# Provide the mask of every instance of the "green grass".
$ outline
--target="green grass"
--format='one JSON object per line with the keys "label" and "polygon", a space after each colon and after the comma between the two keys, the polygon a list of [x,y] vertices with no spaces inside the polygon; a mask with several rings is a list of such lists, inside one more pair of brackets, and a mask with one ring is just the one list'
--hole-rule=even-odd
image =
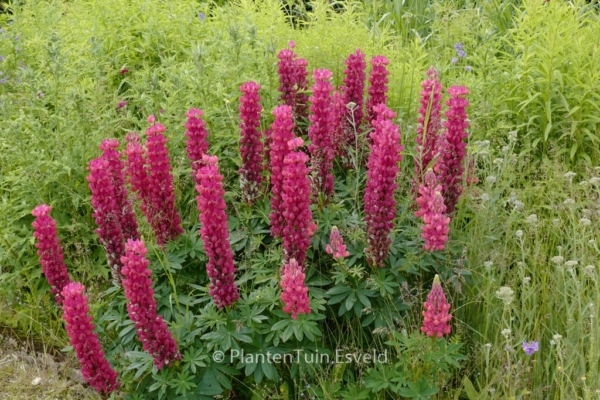
{"label": "green grass", "polygon": [[[6,81],[0,87],[0,293],[10,306],[3,307],[2,319],[24,335],[61,348],[67,343],[60,318],[41,272],[33,244],[30,209],[41,202],[52,204],[70,273],[89,288],[94,310],[100,313],[99,331],[111,338],[111,361],[125,368],[131,361],[119,357],[119,327],[106,317],[123,311],[122,298],[102,294],[109,285],[105,256],[95,234],[86,176],[86,162],[100,154],[96,147],[105,137],[123,139],[127,132],[146,129],[146,116],[156,113],[167,128],[177,194],[177,204],[187,231],[185,241],[196,236],[197,211],[184,148],[184,113],[190,106],[203,109],[208,126],[211,153],[218,155],[227,186],[226,200],[241,236],[264,223],[239,203],[237,101],[241,83],[254,79],[262,85],[263,127],[271,125],[271,110],[277,103],[277,52],[294,39],[297,53],[308,60],[310,68],[329,68],[337,85],[343,80],[344,58],[358,47],[369,57],[384,53],[390,60],[389,106],[397,112],[405,151],[395,243],[400,253],[415,230],[411,213],[409,188],[420,86],[429,65],[437,67],[445,88],[457,83],[469,87],[470,150],[481,182],[465,193],[451,227],[452,249],[428,268],[444,271],[444,285],[454,309],[453,341],[464,343],[461,370],[439,374],[437,398],[500,399],[504,398],[597,399],[600,388],[599,210],[600,69],[600,14],[598,2],[525,0],[521,1],[353,1],[331,5],[319,0],[307,10],[296,3],[293,25],[277,1],[210,2],[139,0],[11,2],[12,15],[0,13],[0,68]],[[409,308],[382,333],[360,328],[361,318],[340,318],[322,326],[326,337],[341,345],[360,345],[372,339],[382,349],[387,341],[407,341],[393,347],[395,360],[414,360],[414,375],[427,376],[427,352],[414,334],[420,323],[421,301],[430,284],[430,275],[416,267],[418,274],[401,273],[407,284],[394,292]],[[275,265],[279,264],[279,250],[253,231],[238,252],[241,272],[265,284],[259,291],[248,283],[248,307],[276,296]],[[355,200],[347,204],[341,196],[324,211],[315,214],[324,224],[339,223],[358,250],[364,238],[360,219],[363,176],[337,169],[338,183],[347,178],[343,192]],[[323,399],[348,394],[362,380],[376,382],[375,373],[366,367],[353,370],[357,382],[349,384],[349,371],[316,370],[293,380],[290,398],[307,385],[318,386]],[[160,296],[174,326],[186,331],[179,318],[189,308],[216,327],[227,324],[213,309],[182,304],[167,284]],[[233,380],[266,398],[284,398],[290,381],[264,384],[243,375]],[[514,300],[507,305],[495,294],[503,285],[514,290]],[[522,341],[540,341],[540,351],[532,356],[524,355]],[[453,65],[454,43],[463,43],[468,56]],[[124,378],[141,385],[158,376],[149,372],[136,381],[129,370]],[[424,259],[411,253],[403,261],[409,270]],[[179,295],[190,295],[188,283],[177,274]],[[389,388],[369,396],[394,396]],[[184,270],[203,267],[195,258]],[[19,379],[10,385],[11,390],[28,383]],[[572,183],[563,175],[569,171],[577,171]],[[117,111],[118,101],[128,101],[126,108]],[[151,237],[147,224],[141,224],[146,237]],[[155,273],[164,271],[154,259]],[[390,318],[396,304],[389,300]],[[19,367],[11,364],[4,376]],[[345,383],[336,393],[334,383]],[[164,256],[167,271],[172,260]],[[330,372],[340,376],[330,381]]]}

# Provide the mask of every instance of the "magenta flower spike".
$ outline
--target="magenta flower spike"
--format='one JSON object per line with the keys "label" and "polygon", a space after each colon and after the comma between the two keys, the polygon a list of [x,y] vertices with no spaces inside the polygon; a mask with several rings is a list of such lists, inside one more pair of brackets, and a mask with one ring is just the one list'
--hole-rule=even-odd
{"label": "magenta flower spike", "polygon": [[260,125],[260,117],[262,109],[260,102],[259,90],[261,86],[254,82],[246,82],[240,88],[242,95],[239,102],[241,136],[240,141],[240,152],[242,160],[242,166],[239,171],[240,177],[240,183],[242,191],[242,197],[245,203],[251,206],[260,194],[262,182],[263,158],[263,145],[261,139],[263,134],[259,131]]}
{"label": "magenta flower spike", "polygon": [[339,155],[342,157],[346,157],[345,152],[348,150],[343,146],[346,140],[345,133],[347,122],[347,111],[345,99],[344,89],[340,87],[340,90],[334,91],[331,98],[332,104],[332,114],[334,123],[333,134],[332,147],[335,155]]}
{"label": "magenta flower spike", "polygon": [[316,69],[313,74],[314,84],[312,88],[312,95],[309,99],[311,103],[310,109],[311,113],[309,119],[311,123],[308,129],[308,135],[312,141],[308,148],[311,155],[314,189],[313,195],[317,197],[318,193],[322,193],[327,197],[333,195],[334,179],[332,172],[333,162],[335,155],[335,151],[333,146],[333,142],[336,124],[331,94],[334,88],[330,82],[333,75],[330,71],[322,69]]}
{"label": "magenta flower spike", "polygon": [[127,299],[127,308],[130,319],[134,322],[138,338],[142,344],[144,350],[153,356],[155,365],[159,371],[166,365],[170,365],[173,361],[181,358],[175,341],[165,321],[157,313],[157,307],[152,286],[152,275],[146,255],[148,251],[145,246],[143,241],[129,239],[125,247],[126,251],[122,259],[123,288]]}
{"label": "magenta flower spike", "polygon": [[282,49],[278,54],[278,64],[279,84],[280,100],[282,104],[289,106],[294,110],[296,106],[297,88],[297,68],[294,51],[290,49]]}
{"label": "magenta flower spike", "polygon": [[308,107],[309,97],[307,93],[309,84],[308,79],[308,70],[307,72],[308,61],[303,58],[298,58],[295,60],[296,68],[296,95],[294,113],[297,119],[304,119],[307,115],[307,111]]}
{"label": "magenta flower spike", "polygon": [[124,175],[125,165],[122,159],[122,155],[117,149],[119,145],[118,141],[114,139],[105,139],[98,148],[103,151],[102,158],[108,162],[109,172],[112,178],[112,182],[114,189],[117,208],[121,211],[120,223],[122,232],[124,239],[139,239],[138,227],[135,214],[129,200]]}
{"label": "magenta flower spike", "polygon": [[445,114],[447,120],[442,124],[445,128],[444,135],[440,138],[439,145],[439,151],[441,155],[434,169],[442,186],[442,192],[448,215],[453,212],[463,189],[463,177],[464,169],[463,162],[466,152],[466,145],[465,140],[468,135],[466,130],[469,125],[467,118],[466,109],[469,105],[468,100],[464,97],[470,92],[465,86],[452,86],[447,91],[451,98],[446,103],[448,108]]}
{"label": "magenta flower spike", "polygon": [[[364,91],[366,75],[365,71],[366,69],[365,54],[360,51],[360,49],[356,49],[355,53],[350,54],[344,63],[346,65],[343,91],[344,93],[344,99],[343,136],[338,153],[342,158],[343,164],[349,168],[352,164],[349,149],[356,147],[356,133],[362,132],[364,100]],[[349,103],[350,107],[346,108]]]}
{"label": "magenta flower spike", "polygon": [[432,65],[427,72],[429,78],[421,83],[423,89],[420,93],[420,100],[421,106],[419,110],[419,114],[416,141],[417,145],[416,150],[416,155],[414,159],[415,175],[413,186],[415,190],[423,181],[425,171],[435,156],[438,150],[438,139],[440,135],[442,126],[441,124],[442,86],[439,80],[437,71]]}
{"label": "magenta flower spike", "polygon": [[185,135],[187,137],[186,144],[186,149],[192,170],[192,176],[195,177],[200,166],[201,166],[202,156],[208,152],[209,144],[207,140],[208,136],[208,133],[206,129],[206,122],[202,119],[203,111],[191,107],[185,115],[187,119],[185,126],[186,130]]}
{"label": "magenta flower spike", "polygon": [[303,139],[295,138],[288,142],[290,152],[285,156],[283,173],[282,214],[285,221],[283,228],[283,247],[285,260],[295,259],[303,268],[306,257],[306,252],[316,229],[310,208],[311,200],[309,169],[306,165],[308,157],[303,151],[293,151],[303,145]]}
{"label": "magenta flower spike", "polygon": [[299,314],[307,314],[311,313],[310,304],[308,294],[308,289],[305,284],[305,275],[302,266],[292,257],[283,267],[281,282],[282,289],[281,298],[284,303],[283,311],[291,315],[292,319],[296,320]]}
{"label": "magenta flower spike", "polygon": [[220,308],[233,304],[239,297],[238,289],[235,283],[235,268],[233,260],[233,252],[229,240],[229,236],[225,202],[223,197],[225,193],[223,186],[223,176],[219,173],[217,156],[204,155],[203,160],[204,166],[199,170],[196,178],[197,202],[201,224],[200,233],[208,260],[206,267],[210,280],[209,293],[214,299],[216,306]]}
{"label": "magenta flower spike", "polygon": [[333,226],[330,233],[330,244],[326,244],[326,252],[331,255],[336,259],[340,260],[349,256],[349,252],[347,251],[342,237],[337,227]]}
{"label": "magenta flower spike", "polygon": [[292,110],[291,106],[276,106],[272,113],[276,117],[271,127],[270,157],[271,173],[271,193],[272,191],[270,221],[271,229],[271,236],[276,237],[282,237],[282,230],[286,222],[282,214],[282,203],[284,158],[290,151],[287,143],[294,138],[294,122]]}
{"label": "magenta flower spike", "polygon": [[181,224],[180,217],[175,207],[175,199],[169,154],[166,146],[167,140],[163,133],[166,129],[163,125],[156,123],[146,130],[147,140],[146,144],[147,178],[147,207],[150,214],[149,222],[156,236],[157,243],[162,246],[168,242],[177,238],[183,231]]}
{"label": "magenta flower spike", "polygon": [[93,216],[98,227],[95,232],[98,234],[100,241],[105,249],[108,263],[114,278],[120,283],[121,279],[121,257],[124,253],[124,248],[125,240],[121,224],[122,216],[122,212],[118,202],[117,188],[115,188],[110,166],[110,162],[101,157],[90,161],[88,168],[90,172],[87,179],[91,193],[91,203],[94,210]]}
{"label": "magenta flower spike", "polygon": [[373,122],[374,129],[370,134],[372,141],[367,167],[367,180],[364,197],[364,207],[367,230],[368,246],[366,251],[368,263],[372,266],[383,267],[384,261],[387,257],[391,241],[388,236],[394,225],[394,220],[396,216],[396,206],[395,193],[398,186],[396,182],[399,171],[399,164],[403,147],[400,143],[400,135],[399,128],[391,122],[396,117],[396,113],[389,109],[383,103],[374,107],[377,117]]}
{"label": "magenta flower spike", "polygon": [[423,325],[420,330],[428,335],[426,336],[440,338],[451,333],[451,327],[448,323],[452,317],[448,312],[450,309],[450,305],[447,301],[440,282],[439,276],[436,273],[431,290],[424,305],[425,310],[422,313],[423,317]]}
{"label": "magenta flower spike", "polygon": [[70,282],[63,289],[61,293],[64,300],[62,304],[63,314],[62,318],[65,322],[65,328],[70,339],[70,342],[81,365],[81,371],[84,378],[94,389],[100,393],[108,394],[117,389],[120,385],[117,379],[118,374],[111,367],[102,349],[97,335],[94,331],[94,325],[92,321],[92,317],[89,313],[88,298],[83,294],[85,287],[79,282]]}
{"label": "magenta flower spike", "polygon": [[36,239],[35,247],[39,250],[37,252],[42,270],[47,280],[51,287],[51,291],[55,296],[55,300],[58,305],[62,304],[63,300],[61,292],[65,285],[71,281],[64,260],[63,250],[57,232],[56,223],[50,215],[52,207],[45,204],[42,204],[35,207],[32,211],[32,215],[36,218],[32,224],[35,230],[33,235]]}
{"label": "magenta flower spike", "polygon": [[131,132],[126,135],[127,144],[125,152],[126,158],[126,173],[128,182],[132,190],[140,202],[142,210],[145,216],[149,219],[148,210],[146,206],[149,188],[148,187],[146,153],[144,146],[141,143],[140,137],[136,132]]}
{"label": "magenta flower spike", "polygon": [[387,67],[389,63],[388,59],[383,55],[373,57],[370,61],[372,67],[369,78],[369,82],[367,106],[367,120],[370,124],[377,116],[377,112],[375,111],[375,107],[383,103],[387,103],[387,95],[389,79],[387,78],[389,74]]}
{"label": "magenta flower spike", "polygon": [[422,232],[421,237],[426,240],[423,249],[429,251],[438,251],[443,250],[448,239],[450,218],[445,216],[446,210],[442,193],[442,186],[438,182],[436,175],[430,168],[426,173],[423,184],[420,185],[418,191],[419,197],[416,199],[420,209],[415,212],[415,217],[422,217],[423,221]]}

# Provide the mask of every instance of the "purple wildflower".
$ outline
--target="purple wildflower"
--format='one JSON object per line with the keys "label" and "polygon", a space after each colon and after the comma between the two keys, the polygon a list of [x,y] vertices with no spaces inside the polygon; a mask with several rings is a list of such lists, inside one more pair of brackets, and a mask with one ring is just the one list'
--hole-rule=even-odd
{"label": "purple wildflower", "polygon": [[458,60],[456,59],[458,58],[454,57],[451,59],[451,63],[454,64],[456,64]]}
{"label": "purple wildflower", "polygon": [[523,350],[524,350],[527,355],[531,355],[538,351],[539,349],[539,343],[535,341],[527,342],[524,341],[522,345]]}
{"label": "purple wildflower", "polygon": [[127,101],[122,101],[117,104],[117,108],[118,110],[128,105]]}

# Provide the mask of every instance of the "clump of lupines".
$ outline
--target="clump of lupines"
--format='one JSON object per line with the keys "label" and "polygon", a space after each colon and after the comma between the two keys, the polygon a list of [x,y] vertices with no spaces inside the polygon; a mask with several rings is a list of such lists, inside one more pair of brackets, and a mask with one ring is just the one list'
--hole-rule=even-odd
{"label": "clump of lupines", "polygon": [[153,356],[155,365],[159,371],[163,366],[168,365],[173,361],[181,358],[175,341],[165,321],[157,313],[157,308],[152,287],[151,271],[149,267],[149,262],[146,257],[148,251],[142,241],[129,239],[125,247],[125,254],[122,258],[123,287],[127,301],[127,308],[130,319],[134,322],[138,338],[142,344],[144,350]]}
{"label": "clump of lupines", "polygon": [[429,78],[421,83],[423,89],[420,93],[420,105],[416,140],[417,145],[416,150],[416,155],[414,159],[415,174],[414,189],[423,181],[424,170],[425,171],[435,156],[437,152],[438,139],[442,128],[441,119],[442,86],[439,80],[437,71],[432,65],[427,72]]}
{"label": "clump of lupines", "polygon": [[373,122],[374,129],[370,134],[372,142],[367,167],[367,180],[364,197],[364,205],[368,244],[367,253],[369,265],[382,267],[384,261],[388,254],[391,241],[388,236],[393,227],[396,214],[395,192],[398,187],[396,181],[399,171],[400,153],[403,149],[400,143],[400,135],[399,128],[391,122],[396,117],[396,113],[387,108],[384,103],[374,107],[377,117]]}
{"label": "clump of lupines", "polygon": [[423,318],[424,316],[422,329],[420,330],[430,337],[436,337],[440,338],[451,333],[451,327],[448,323],[452,317],[448,312],[450,308],[450,305],[447,301],[440,282],[439,276],[436,273],[431,290],[424,305],[425,310],[422,312]]}
{"label": "clump of lupines", "polygon": [[[146,150],[147,170],[148,174],[146,182],[147,186],[145,193],[147,193],[146,206],[149,212],[149,222],[156,236],[158,245],[163,245],[179,236],[183,231],[181,224],[180,217],[175,207],[175,199],[169,154],[166,145],[167,141],[166,137],[162,134],[166,129],[163,124],[154,124],[146,130],[147,139],[146,146]],[[154,123],[154,116],[150,116],[149,121]]]}
{"label": "clump of lupines", "polygon": [[[366,76],[365,70],[366,70],[365,54],[360,51],[360,49],[356,49],[355,53],[350,54],[344,63],[346,65],[344,81],[344,85],[342,88],[344,95],[344,109],[345,113],[343,119],[343,140],[338,152],[342,157],[345,164],[350,164],[348,150],[356,145],[356,141],[355,132],[360,134],[363,118],[364,94],[364,88]],[[346,108],[347,103],[351,106]]]}
{"label": "clump of lupines", "polygon": [[462,192],[464,167],[463,162],[466,152],[466,144],[464,141],[468,135],[466,130],[469,125],[467,118],[466,109],[469,105],[468,100],[464,97],[470,92],[465,86],[452,86],[447,91],[451,98],[445,104],[449,107],[445,113],[446,120],[443,124],[445,131],[439,142],[439,146],[440,158],[436,164],[435,171],[442,186],[442,192],[447,213],[452,213]]}
{"label": "clump of lupines", "polygon": [[97,335],[94,331],[94,325],[90,316],[87,298],[83,293],[86,288],[79,282],[70,282],[63,289],[61,294],[64,299],[62,304],[63,314],[62,318],[65,322],[65,328],[70,339],[70,342],[81,365],[81,371],[84,378],[98,392],[107,394],[117,389],[120,385],[117,379],[117,372],[112,369],[106,358]]}
{"label": "clump of lupines", "polygon": [[285,305],[283,311],[291,315],[292,319],[296,320],[299,314],[309,314],[311,311],[308,294],[308,289],[305,284],[305,275],[302,266],[292,257],[283,267],[281,282],[282,289],[281,298]]}
{"label": "clump of lupines", "polygon": [[121,277],[120,271],[122,266],[120,259],[124,251],[125,238],[121,226],[122,213],[117,202],[117,190],[114,186],[110,171],[109,161],[101,157],[90,161],[88,168],[90,172],[87,178],[91,192],[91,203],[94,210],[93,216],[98,227],[95,232],[96,232],[107,253],[107,260],[114,278],[120,283]]}
{"label": "clump of lupines", "polygon": [[105,139],[98,148],[103,151],[102,158],[108,161],[108,166],[112,181],[113,186],[115,190],[115,198],[117,203],[117,207],[121,210],[121,218],[120,223],[124,239],[134,238],[135,239],[139,238],[138,227],[134,212],[128,198],[128,193],[125,184],[125,179],[124,175],[125,165],[122,159],[122,155],[117,149],[119,145],[118,141],[114,139]]}
{"label": "clump of lupines", "polygon": [[389,72],[386,66],[390,64],[388,60],[385,56],[381,55],[373,57],[370,61],[372,68],[369,77],[369,82],[367,106],[367,122],[370,123],[377,117],[377,113],[375,107],[383,103],[387,103],[387,95],[389,79],[388,78]]}
{"label": "clump of lupines", "polygon": [[314,194],[323,193],[327,196],[333,195],[334,178],[332,173],[333,163],[335,156],[333,144],[335,126],[334,113],[331,95],[334,86],[329,82],[332,76],[332,72],[324,69],[316,69],[313,73],[314,84],[312,88],[312,95],[309,99],[311,103],[310,109],[311,113],[309,119],[311,123],[308,129],[308,135],[312,141],[309,147],[313,172]]}
{"label": "clump of lupines", "polygon": [[233,260],[233,254],[229,238],[225,201],[224,200],[223,177],[219,172],[217,164],[219,159],[215,156],[204,155],[203,160],[204,166],[200,168],[196,177],[197,202],[201,224],[200,233],[208,260],[206,268],[210,281],[209,294],[214,298],[215,304],[219,308],[233,304],[239,297],[238,289],[235,283],[235,268]]}
{"label": "clump of lupines", "polygon": [[47,280],[51,287],[51,291],[55,296],[55,300],[57,304],[61,305],[63,300],[61,293],[63,287],[71,281],[64,260],[63,250],[57,234],[56,222],[49,214],[53,207],[43,204],[35,207],[32,211],[32,215],[36,218],[32,224],[35,231],[33,235],[37,240],[35,246],[38,250],[37,252],[42,270]]}
{"label": "clump of lupines", "polygon": [[262,108],[260,104],[260,97],[259,95],[260,85],[254,82],[246,82],[239,88],[243,94],[240,98],[239,103],[241,136],[240,141],[240,150],[242,161],[242,166],[239,171],[243,199],[247,204],[252,205],[260,193],[260,189],[262,182],[262,161],[263,145],[261,139],[262,134],[259,130],[260,126],[260,116]]}
{"label": "clump of lupines", "polygon": [[303,151],[293,151],[303,145],[303,139],[295,138],[288,142],[290,152],[286,155],[284,160],[282,196],[282,216],[286,222],[282,229],[284,256],[285,260],[295,259],[303,267],[307,250],[316,229],[310,208],[311,199],[309,169],[306,165],[309,158]]}
{"label": "clump of lupines", "polygon": [[445,216],[446,210],[442,193],[442,187],[438,182],[436,175],[430,168],[425,175],[424,182],[419,186],[417,202],[420,208],[415,213],[415,217],[422,217],[423,222],[421,238],[425,239],[424,249],[430,251],[444,250],[448,238],[450,218]]}
{"label": "clump of lupines", "polygon": [[207,142],[208,134],[206,127],[206,122],[202,120],[203,111],[191,107],[185,115],[187,119],[185,126],[186,130],[185,135],[187,137],[186,144],[186,149],[192,170],[192,176],[195,177],[202,161],[202,156],[208,152],[209,143]]}
{"label": "clump of lupines", "polygon": [[281,237],[283,227],[286,222],[282,214],[282,202],[284,158],[290,151],[287,143],[294,138],[294,126],[292,109],[290,106],[282,105],[274,108],[273,113],[275,119],[271,127],[270,157],[271,173],[271,190],[272,194],[271,201],[271,211],[270,215],[271,235],[274,237]]}
{"label": "clump of lupines", "polygon": [[338,228],[335,226],[333,226],[330,233],[330,244],[326,245],[326,252],[332,256],[337,259],[342,259],[349,256],[349,252],[346,250],[346,246],[344,244],[343,239]]}

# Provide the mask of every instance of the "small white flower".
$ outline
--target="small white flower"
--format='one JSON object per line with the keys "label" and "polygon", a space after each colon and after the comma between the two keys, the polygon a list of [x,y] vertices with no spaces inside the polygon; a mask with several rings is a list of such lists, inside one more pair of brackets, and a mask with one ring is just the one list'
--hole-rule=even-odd
{"label": "small white flower", "polygon": [[510,146],[506,145],[508,146],[503,146],[502,148],[502,152],[506,154],[507,153],[509,152],[510,148]]}
{"label": "small white flower", "polygon": [[513,142],[517,140],[517,131],[511,131],[507,133],[509,134],[508,135],[509,141]]}
{"label": "small white flower", "polygon": [[507,305],[509,305],[514,299],[514,291],[509,287],[503,286],[497,291],[496,292],[496,296],[501,300]]}
{"label": "small white flower", "polygon": [[493,160],[493,163],[496,164],[502,164],[504,160],[503,158],[497,158]]}
{"label": "small white flower", "polygon": [[557,343],[553,340],[550,340],[550,345],[553,346]]}
{"label": "small white flower", "polygon": [[600,178],[596,177],[593,177],[589,179],[589,183],[593,185],[598,185],[600,182]]}
{"label": "small white flower", "polygon": [[563,247],[559,245],[558,247],[557,245],[557,250],[560,252],[558,253],[562,252],[563,248]]}
{"label": "small white flower", "polygon": [[484,261],[484,266],[486,270],[490,271],[493,265],[493,262],[491,261],[486,261],[485,263]]}
{"label": "small white flower", "polygon": [[554,334],[553,336],[553,340],[558,341],[561,339],[562,339],[562,335],[558,334]]}
{"label": "small white flower", "polygon": [[536,224],[538,222],[538,218],[536,214],[530,214],[526,219],[526,223],[531,224]]}
{"label": "small white flower", "polygon": [[593,265],[589,265],[583,268],[584,273],[590,276],[594,276],[593,275],[595,271],[595,266]]}
{"label": "small white flower", "polygon": [[594,246],[595,244],[595,239],[590,239],[588,242],[588,244]]}
{"label": "small white flower", "polygon": [[523,231],[521,230],[517,230],[515,233],[515,234],[517,237],[518,238],[522,238],[523,236]]}
{"label": "small white flower", "polygon": [[569,198],[567,199],[563,202],[564,205],[569,206],[575,204],[575,201],[573,199]]}
{"label": "small white flower", "polygon": [[480,197],[480,198],[482,202],[486,202],[489,201],[490,197],[489,194],[485,193],[483,193]]}
{"label": "small white flower", "polygon": [[577,174],[571,171],[570,171],[562,175],[570,182],[572,182],[573,179]]}
{"label": "small white flower", "polygon": [[560,224],[560,219],[553,219],[552,222],[553,225],[556,226]]}
{"label": "small white flower", "polygon": [[555,256],[551,258],[551,261],[556,264],[562,265],[564,261],[564,257],[562,256]]}
{"label": "small white flower", "polygon": [[485,347],[487,349],[491,349],[492,345],[491,343],[487,343],[482,346]]}
{"label": "small white flower", "polygon": [[521,211],[524,209],[524,203],[518,200],[515,200],[514,202],[514,206],[516,210]]}
{"label": "small white flower", "polygon": [[501,333],[507,340],[511,336],[512,332],[510,329],[506,328],[501,331]]}
{"label": "small white flower", "polygon": [[579,185],[584,187],[588,185],[589,182],[584,180],[585,181],[581,181],[579,184]]}
{"label": "small white flower", "polygon": [[584,226],[588,226],[591,225],[591,221],[590,220],[586,218],[583,218],[578,221]]}
{"label": "small white flower", "polygon": [[529,285],[531,282],[531,277],[524,277],[523,280],[523,284],[525,285]]}
{"label": "small white flower", "polygon": [[491,183],[489,184],[493,184],[496,183],[497,179],[495,176],[489,176],[486,178],[486,182]]}
{"label": "small white flower", "polygon": [[569,268],[573,267],[578,265],[580,263],[576,260],[568,260],[564,265]]}

